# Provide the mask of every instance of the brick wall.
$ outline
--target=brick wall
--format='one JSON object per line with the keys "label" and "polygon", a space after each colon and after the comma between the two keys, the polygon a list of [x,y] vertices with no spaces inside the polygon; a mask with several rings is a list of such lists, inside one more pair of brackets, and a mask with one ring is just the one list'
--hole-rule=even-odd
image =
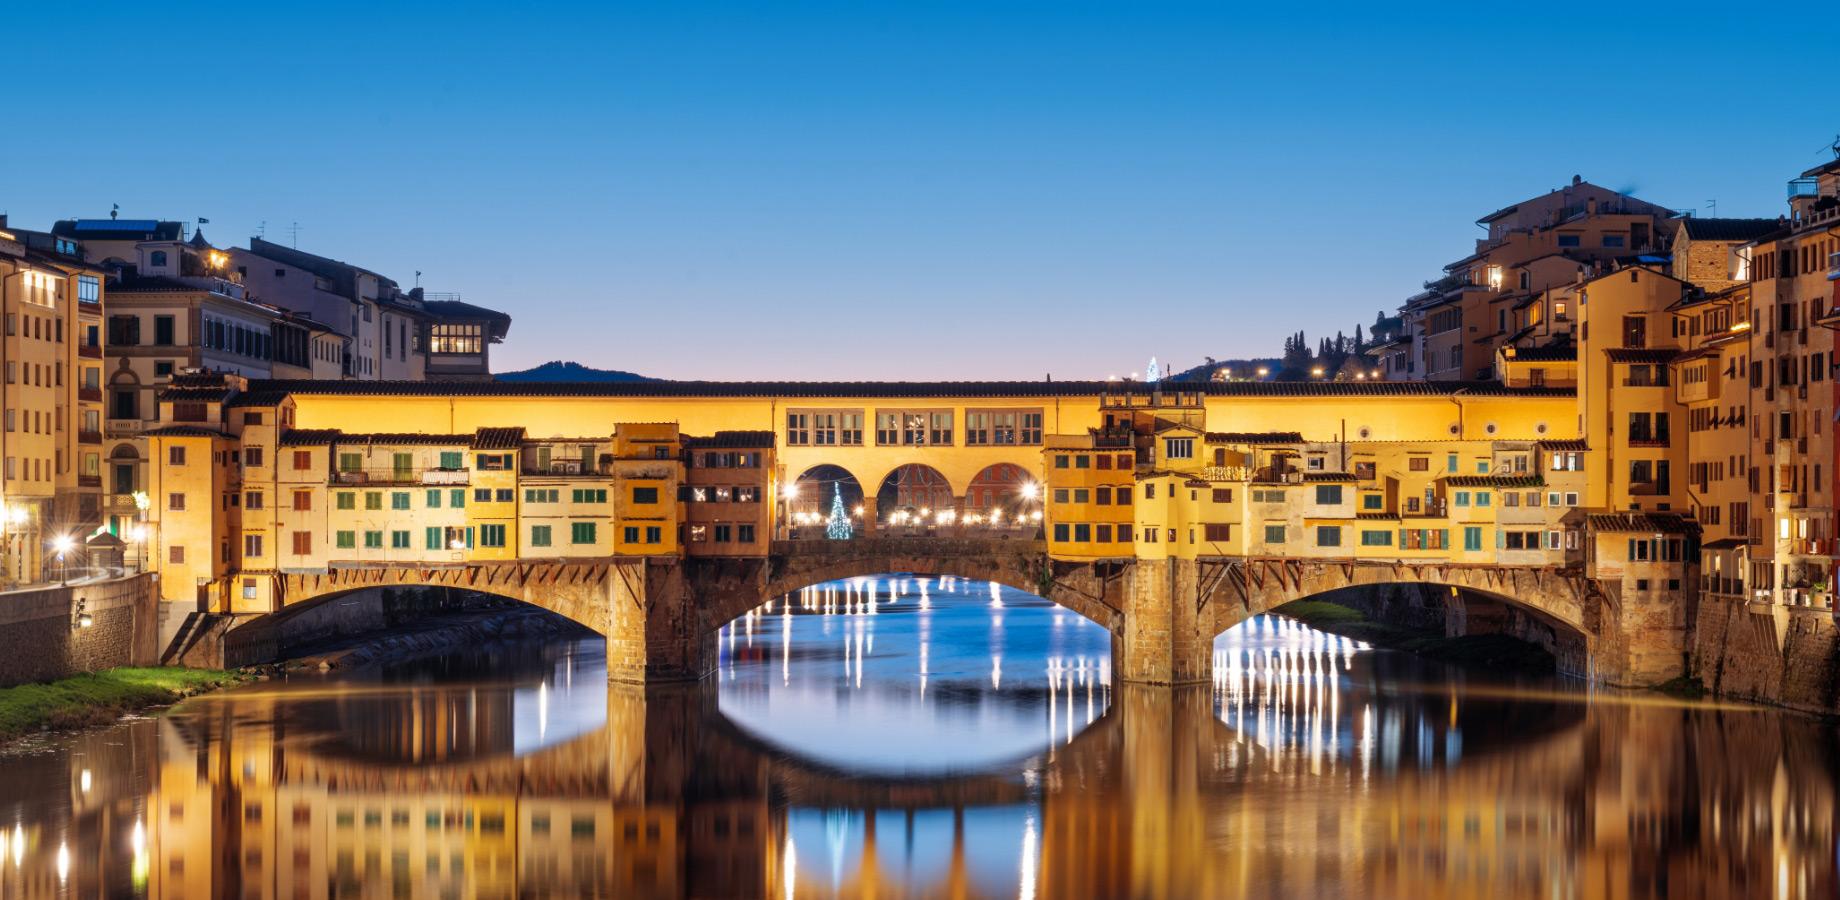
{"label": "brick wall", "polygon": [[[119,666],[156,664],[158,653],[158,608],[155,576],[149,574],[105,583],[0,593],[0,686],[55,679],[76,673]],[[90,616],[93,624],[85,628],[73,627],[79,608]]]}

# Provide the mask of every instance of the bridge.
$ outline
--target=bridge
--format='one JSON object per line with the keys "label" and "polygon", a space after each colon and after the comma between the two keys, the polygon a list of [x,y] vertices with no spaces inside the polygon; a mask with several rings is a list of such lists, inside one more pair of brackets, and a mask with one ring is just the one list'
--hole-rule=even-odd
{"label": "bridge", "polygon": [[1651,683],[1679,664],[1678,629],[1652,619],[1653,611],[1623,602],[1619,588],[1558,568],[1419,562],[1233,557],[1152,560],[1129,558],[1084,561],[1054,560],[1041,540],[886,536],[833,541],[776,541],[767,556],[752,558],[607,558],[587,560],[521,560],[441,566],[338,567],[322,573],[273,575],[284,612],[245,617],[225,637],[225,664],[248,664],[274,658],[281,648],[287,617],[322,601],[369,589],[445,589],[503,596],[551,610],[607,637],[609,678],[634,683],[696,680],[713,670],[717,629],[752,609],[816,583],[896,572],[990,581],[1040,596],[1101,625],[1113,635],[1113,670],[1120,682],[1182,685],[1210,680],[1213,641],[1222,631],[1292,601],[1354,588],[1400,585],[1435,586],[1449,633],[1509,632],[1551,649],[1562,670],[1614,684]]}

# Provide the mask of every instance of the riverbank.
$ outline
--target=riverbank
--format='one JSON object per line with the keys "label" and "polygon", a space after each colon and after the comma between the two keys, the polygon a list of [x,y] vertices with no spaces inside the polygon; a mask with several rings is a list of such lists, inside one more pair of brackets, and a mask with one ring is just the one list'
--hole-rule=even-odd
{"label": "riverbank", "polygon": [[121,667],[45,682],[0,689],[0,743],[7,743],[31,733],[48,730],[65,730],[110,724],[123,715],[173,703],[190,696],[244,681],[246,676],[238,672],[161,667]]}
{"label": "riverbank", "polygon": [[1372,621],[1359,610],[1326,601],[1300,600],[1277,607],[1273,612],[1299,621],[1319,630],[1355,639],[1380,647],[1400,650],[1451,665],[1488,668],[1497,671],[1532,674],[1550,674],[1555,668],[1553,656],[1541,647],[1504,635],[1495,634],[1449,637],[1438,630],[1408,628]]}

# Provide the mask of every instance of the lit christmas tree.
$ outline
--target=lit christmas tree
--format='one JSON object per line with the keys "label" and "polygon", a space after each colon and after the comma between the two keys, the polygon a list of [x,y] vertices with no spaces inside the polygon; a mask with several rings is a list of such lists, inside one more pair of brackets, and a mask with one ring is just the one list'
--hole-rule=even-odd
{"label": "lit christmas tree", "polygon": [[835,540],[846,540],[851,538],[853,534],[853,526],[845,509],[842,497],[840,484],[835,484],[834,489],[834,496],[832,510],[828,520],[826,533],[828,538]]}

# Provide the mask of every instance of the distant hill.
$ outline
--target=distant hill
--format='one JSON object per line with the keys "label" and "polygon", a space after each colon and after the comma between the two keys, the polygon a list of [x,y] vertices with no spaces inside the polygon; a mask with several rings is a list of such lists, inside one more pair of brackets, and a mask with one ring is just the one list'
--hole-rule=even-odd
{"label": "distant hill", "polygon": [[658,380],[626,371],[594,369],[572,361],[551,361],[530,369],[493,374],[494,380],[509,382],[641,382]]}

